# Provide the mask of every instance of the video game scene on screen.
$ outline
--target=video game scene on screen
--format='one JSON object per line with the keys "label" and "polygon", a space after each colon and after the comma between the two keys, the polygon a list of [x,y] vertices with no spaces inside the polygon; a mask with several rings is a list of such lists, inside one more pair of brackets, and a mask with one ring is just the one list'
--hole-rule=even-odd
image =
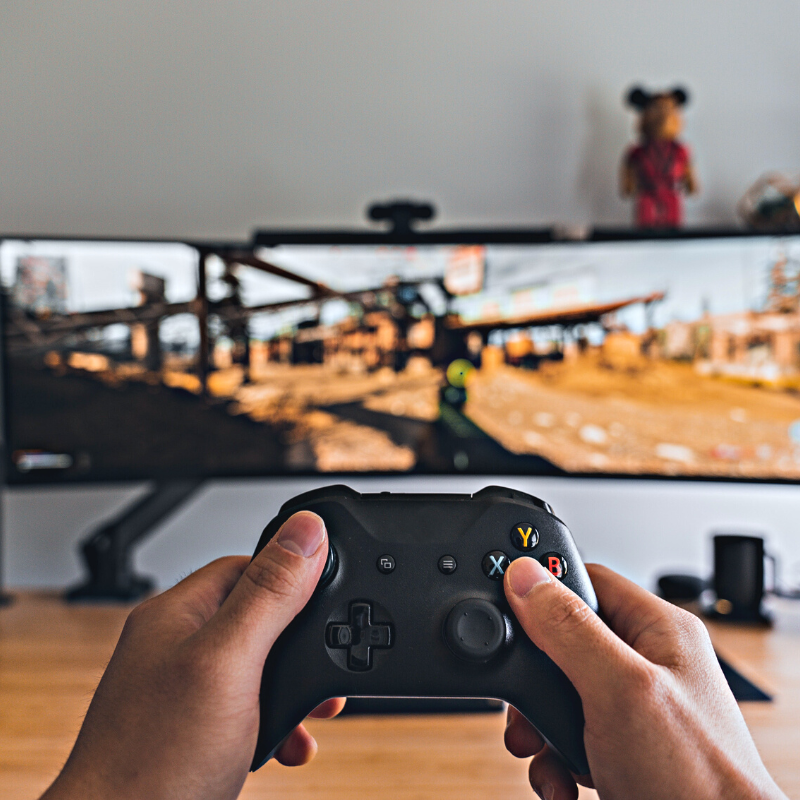
{"label": "video game scene on screen", "polygon": [[5,316],[5,365],[11,468],[19,481],[55,471],[68,478],[293,472],[363,472],[600,473],[800,479],[800,237],[766,237],[478,246],[278,245],[235,258],[212,256],[206,260],[205,296],[198,295],[198,253],[182,244],[5,240],[0,246]]}

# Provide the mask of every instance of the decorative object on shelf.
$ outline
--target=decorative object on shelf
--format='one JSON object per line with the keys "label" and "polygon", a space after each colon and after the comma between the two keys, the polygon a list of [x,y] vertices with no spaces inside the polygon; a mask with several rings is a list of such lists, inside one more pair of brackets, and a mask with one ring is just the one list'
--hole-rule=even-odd
{"label": "decorative object on shelf", "polygon": [[748,226],[754,229],[772,232],[794,232],[800,230],[800,178],[791,179],[778,173],[769,173],[760,177],[745,193],[737,205],[738,214]]}
{"label": "decorative object on shelf", "polygon": [[697,183],[688,148],[678,140],[683,124],[681,109],[688,101],[687,90],[677,87],[666,91],[650,93],[638,86],[628,92],[626,102],[638,112],[639,142],[628,148],[623,159],[620,189],[623,197],[633,197],[635,201],[634,220],[638,228],[678,228],[683,222],[682,194],[694,194],[697,190]]}

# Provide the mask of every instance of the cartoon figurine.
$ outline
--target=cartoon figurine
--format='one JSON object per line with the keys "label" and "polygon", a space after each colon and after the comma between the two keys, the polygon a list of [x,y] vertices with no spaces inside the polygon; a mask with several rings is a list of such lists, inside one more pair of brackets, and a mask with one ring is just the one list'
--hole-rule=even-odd
{"label": "cartoon figurine", "polygon": [[677,140],[683,125],[681,109],[688,100],[688,93],[682,88],[651,94],[636,86],[628,93],[627,102],[639,112],[638,122],[640,141],[628,149],[623,160],[621,179],[621,192],[623,197],[635,197],[635,222],[638,227],[651,228],[678,228],[683,220],[681,193],[694,194],[698,189],[688,148]]}

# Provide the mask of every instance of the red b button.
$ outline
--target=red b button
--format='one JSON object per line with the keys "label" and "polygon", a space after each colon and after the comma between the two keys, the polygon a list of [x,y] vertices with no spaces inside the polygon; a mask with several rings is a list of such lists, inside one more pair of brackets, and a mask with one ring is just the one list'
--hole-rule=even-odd
{"label": "red b button", "polygon": [[542,565],[553,575],[561,581],[566,577],[568,570],[568,564],[565,558],[560,553],[551,552],[542,556],[539,560]]}

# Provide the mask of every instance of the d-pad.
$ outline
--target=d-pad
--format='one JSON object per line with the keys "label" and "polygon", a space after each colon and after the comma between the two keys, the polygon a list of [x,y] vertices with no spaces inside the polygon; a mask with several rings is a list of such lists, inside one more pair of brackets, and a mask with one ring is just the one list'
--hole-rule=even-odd
{"label": "d-pad", "polygon": [[372,606],[365,602],[352,602],[349,611],[349,624],[331,623],[327,626],[326,637],[327,645],[332,648],[348,648],[348,669],[360,671],[369,670],[372,666],[372,648],[390,648],[393,642],[391,625],[385,624],[372,624]]}

